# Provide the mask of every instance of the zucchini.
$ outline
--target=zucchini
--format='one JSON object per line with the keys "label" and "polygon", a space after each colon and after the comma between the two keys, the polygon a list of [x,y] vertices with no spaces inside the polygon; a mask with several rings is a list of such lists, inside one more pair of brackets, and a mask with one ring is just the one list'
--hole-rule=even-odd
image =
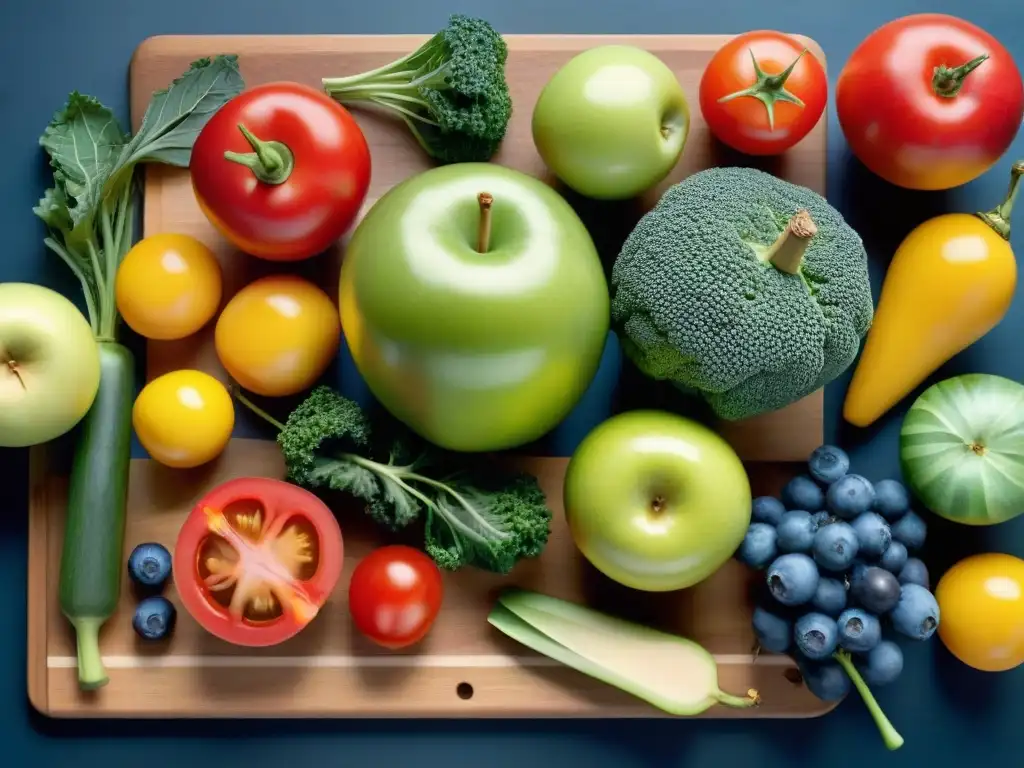
{"label": "zucchini", "polygon": [[131,417],[134,393],[134,363],[131,351],[116,342],[100,341],[101,379],[96,399],[83,421],[73,456],[61,566],[59,596],[61,610],[73,626],[76,634],[79,682],[82,689],[97,689],[108,682],[99,647],[99,630],[116,609],[120,595],[132,429]]}

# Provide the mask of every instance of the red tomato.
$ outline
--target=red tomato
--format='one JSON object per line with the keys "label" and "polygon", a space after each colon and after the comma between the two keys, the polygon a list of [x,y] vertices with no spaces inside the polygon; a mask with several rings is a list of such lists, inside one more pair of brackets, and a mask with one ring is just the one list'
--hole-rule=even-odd
{"label": "red tomato", "polygon": [[421,640],[431,628],[442,604],[443,588],[441,573],[432,559],[417,549],[400,545],[393,545],[376,549],[358,563],[351,578],[349,589],[349,607],[354,623],[361,633],[383,647],[397,649],[411,645]]}
{"label": "red tomato", "polygon": [[195,141],[190,164],[192,184],[198,204],[211,223],[241,251],[272,261],[296,261],[320,253],[337,241],[355,221],[367,193],[371,172],[370,153],[364,134],[350,113],[327,95],[311,87],[297,83],[281,82],[251,87],[231,100],[210,118]]}
{"label": "red tomato", "polygon": [[782,33],[762,30],[745,33],[733,38],[717,51],[705,69],[699,87],[699,99],[702,114],[713,134],[726,145],[749,155],[775,155],[787,150],[806,136],[818,122],[826,106],[828,89],[826,73],[817,58],[798,41]]}
{"label": "red tomato", "polygon": [[243,646],[271,646],[296,635],[314,618],[335,587],[342,569],[343,545],[341,531],[331,511],[314,494],[288,483],[259,476],[231,480],[214,488],[196,503],[180,530],[173,556],[175,584],[185,609],[206,630],[225,641]]}
{"label": "red tomato", "polygon": [[868,169],[893,184],[922,191],[948,189],[969,182],[988,170],[1007,150],[1024,118],[1024,84],[1010,54],[993,36],[969,22],[944,14],[917,14],[891,21],[870,34],[855,50],[839,76],[836,89],[837,118],[852,151]]}

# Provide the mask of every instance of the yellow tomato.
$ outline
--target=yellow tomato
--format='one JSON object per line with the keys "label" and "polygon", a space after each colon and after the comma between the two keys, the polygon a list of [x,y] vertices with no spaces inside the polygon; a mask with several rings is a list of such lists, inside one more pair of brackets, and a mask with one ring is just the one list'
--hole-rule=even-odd
{"label": "yellow tomato", "polygon": [[939,581],[935,594],[940,610],[939,636],[951,653],[967,665],[983,671],[1005,671],[1024,663],[1024,560],[1002,553],[988,553],[968,557],[955,564]]}
{"label": "yellow tomato", "polygon": [[176,468],[191,468],[204,464],[218,456],[229,442],[234,425],[234,404],[225,386],[213,376],[197,370],[179,370],[158,377],[145,386],[135,401],[132,415],[134,428],[141,443],[153,459],[165,465]]}
{"label": "yellow tomato", "polygon": [[163,340],[181,339],[198,332],[214,315],[221,300],[222,278],[220,266],[213,252],[202,242],[188,235],[165,233],[151,236],[139,241],[126,255],[117,271],[115,289],[117,307],[128,326],[145,338]]}
{"label": "yellow tomato", "polygon": [[307,280],[290,274],[260,278],[240,290],[226,305],[217,322],[215,333],[215,346],[220,362],[233,379],[243,388],[264,396],[288,396],[308,388],[321,376],[338,350],[341,331],[339,314],[334,304],[325,292]]}

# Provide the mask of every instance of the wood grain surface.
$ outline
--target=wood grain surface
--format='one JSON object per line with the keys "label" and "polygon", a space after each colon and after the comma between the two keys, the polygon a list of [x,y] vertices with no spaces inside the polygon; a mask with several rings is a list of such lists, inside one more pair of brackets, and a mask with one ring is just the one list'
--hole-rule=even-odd
{"label": "wood grain surface", "polygon": [[[833,708],[809,694],[788,657],[751,654],[751,573],[734,561],[693,589],[667,594],[644,594],[618,587],[596,573],[575,550],[562,520],[561,483],[567,459],[518,459],[539,477],[555,515],[551,541],[540,559],[520,564],[509,578],[469,570],[445,576],[445,606],[426,642],[403,653],[378,650],[354,634],[348,621],[346,583],[359,557],[386,539],[353,504],[337,506],[346,546],[345,570],[331,600],[305,632],[273,649],[237,649],[205,633],[182,611],[173,637],[164,644],[141,644],[130,629],[135,599],[125,573],[120,607],[100,637],[111,680],[102,690],[86,695],[78,691],[74,639],[56,601],[67,481],[58,474],[43,472],[42,451],[33,456],[29,573],[29,696],[39,711],[58,717],[412,716],[505,717],[657,717],[654,708],[594,680],[541,658],[492,629],[485,620],[497,589],[513,584],[582,602],[693,638],[717,656],[721,688],[738,694],[757,687],[764,703],[753,711],[711,707],[705,717],[814,717]],[[502,149],[495,161],[550,180],[533,147],[528,124],[532,103],[549,76],[577,52],[606,42],[641,45],[661,57],[678,75],[693,107],[691,134],[682,161],[661,186],[633,204],[583,209],[580,216],[603,236],[626,233],[666,186],[701,168],[736,162],[714,146],[696,108],[697,85],[703,66],[727,36],[509,36],[508,76],[517,110]],[[318,85],[320,76],[356,72],[386,63],[419,44],[425,36],[168,36],[148,39],[138,49],[131,64],[132,121],[136,127],[152,91],[165,86],[199,56],[237,52],[247,85],[288,79]],[[144,459],[132,461],[126,551],[144,541],[159,541],[172,548],[183,519],[199,496],[218,482],[244,475],[283,476],[277,447],[268,441],[234,439],[220,459],[194,471],[171,470]],[[774,493],[798,468],[796,464],[823,440],[821,392],[777,413],[721,429],[745,461],[755,493]],[[281,270],[235,251],[217,235],[196,206],[186,171],[153,166],[146,170],[144,234],[167,231],[191,233],[213,247],[225,270],[225,299],[257,276]],[[426,158],[401,123],[355,110],[375,157],[369,204],[398,181],[429,166]],[[212,325],[191,339],[148,344],[147,378],[180,368],[197,368],[226,379],[212,346]],[[824,194],[825,120],[806,139],[766,170]],[[311,277],[335,296],[337,270],[345,242],[332,253],[290,269]],[[813,40],[809,48],[825,62]],[[166,594],[177,604],[173,585]]]}

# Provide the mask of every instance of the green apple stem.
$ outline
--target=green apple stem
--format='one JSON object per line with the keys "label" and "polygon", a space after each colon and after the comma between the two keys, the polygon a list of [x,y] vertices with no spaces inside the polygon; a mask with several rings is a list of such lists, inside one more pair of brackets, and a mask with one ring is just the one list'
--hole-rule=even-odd
{"label": "green apple stem", "polygon": [[290,149],[281,142],[260,140],[241,123],[237,126],[254,151],[250,153],[240,153],[232,151],[224,151],[224,159],[247,166],[261,182],[274,185],[280,184],[287,180],[294,168],[294,156]]}
{"label": "green apple stem", "polygon": [[493,197],[490,193],[484,192],[480,192],[477,197],[480,211],[480,215],[478,228],[477,251],[481,253],[486,253],[489,249],[491,233],[491,210],[493,202]]}
{"label": "green apple stem", "polygon": [[807,210],[801,209],[794,214],[788,222],[786,227],[766,253],[766,259],[779,270],[794,275],[800,274],[800,268],[804,254],[810,240],[817,232],[817,227]]}
{"label": "green apple stem", "polygon": [[948,98],[956,96],[961,89],[967,76],[989,58],[987,52],[957,67],[953,68],[943,65],[936,66],[933,71],[932,86],[935,93],[940,96]]}
{"label": "green apple stem", "polygon": [[1008,190],[1002,202],[993,210],[977,214],[1001,236],[1009,241],[1011,230],[1011,214],[1020,186],[1021,178],[1024,173],[1024,160],[1018,160],[1011,168],[1011,176]]}
{"label": "green apple stem", "polygon": [[9,359],[6,363],[12,375],[17,379],[23,390],[27,390],[27,387],[19,369],[18,363],[13,359]]}

